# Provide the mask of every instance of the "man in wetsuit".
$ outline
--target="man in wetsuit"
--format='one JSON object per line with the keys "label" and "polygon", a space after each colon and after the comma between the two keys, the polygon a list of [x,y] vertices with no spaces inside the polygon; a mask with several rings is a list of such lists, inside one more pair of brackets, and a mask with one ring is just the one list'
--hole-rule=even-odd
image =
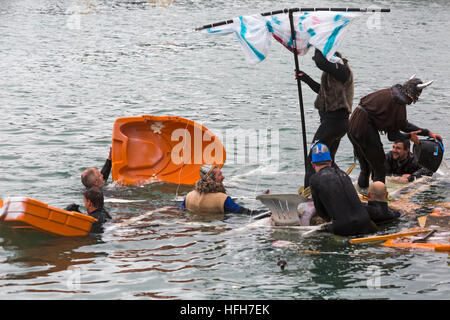
{"label": "man in wetsuit", "polygon": [[201,179],[196,182],[195,189],[187,194],[180,208],[189,210],[194,213],[209,213],[216,214],[233,213],[253,215],[256,214],[260,214],[268,210],[251,210],[241,206],[234,201],[231,197],[226,194],[226,190],[223,184],[224,177],[221,170],[218,166],[208,165],[203,165],[200,169],[200,175]]}
{"label": "man in wetsuit", "polygon": [[432,176],[433,172],[425,168],[420,165],[415,161],[413,156],[410,151],[410,140],[396,140],[393,145],[392,150],[386,153],[385,166],[387,175],[398,176],[397,180],[404,183],[411,182],[420,177],[424,175],[427,176]]}
{"label": "man in wetsuit", "polygon": [[104,199],[102,190],[98,187],[92,187],[87,190],[83,193],[84,203],[88,214],[98,220],[92,224],[90,232],[93,233],[99,233],[103,232],[103,224],[112,218],[109,213],[105,210],[104,205]]}
{"label": "man in wetsuit", "polygon": [[383,182],[377,181],[371,183],[368,190],[368,197],[367,210],[371,220],[378,225],[392,222],[398,219],[401,215],[400,211],[389,208],[387,201],[388,199],[388,194],[386,186]]}
{"label": "man in wetsuit", "polygon": [[365,207],[361,202],[354,187],[350,178],[345,172],[339,169],[336,165],[332,166],[332,159],[331,154],[328,148],[325,144],[319,142],[314,145],[311,150],[311,155],[312,165],[316,173],[311,176],[310,183],[311,193],[316,211],[319,216],[327,222],[332,221],[330,231],[335,234],[345,236],[372,233],[377,231],[377,227],[371,220]]}
{"label": "man in wetsuit", "polygon": [[[320,84],[315,81],[302,71],[297,75],[302,81],[309,85],[312,90],[318,94],[314,104],[315,108],[318,109],[320,117],[320,124],[313,138],[313,142],[321,142],[329,146],[331,155],[333,162],[342,137],[347,133],[349,117],[352,111],[352,106],[354,90],[353,74],[347,60],[342,58],[337,51],[335,55],[341,59],[342,63],[331,63],[325,58],[320,50],[316,49],[313,59],[319,69],[323,71]],[[310,176],[315,173],[311,163],[311,154],[309,154],[306,163],[306,171],[304,181],[304,188],[308,187],[310,183]]]}
{"label": "man in wetsuit", "polygon": [[369,179],[371,172],[373,181],[380,181],[384,183],[386,174],[385,163],[385,154],[378,131],[387,132],[387,138],[391,141],[409,139],[417,144],[420,143],[416,135],[429,136],[435,139],[443,140],[440,136],[426,129],[422,129],[409,122],[407,118],[406,106],[417,101],[423,89],[427,86],[431,84],[431,82],[424,84],[420,79],[413,77],[403,84],[397,84],[389,88],[379,90],[366,96],[361,99],[359,105],[353,112],[349,122],[349,129],[348,136],[353,145],[355,154],[359,161],[360,165],[360,174],[358,180],[358,184],[359,188],[367,188],[369,185]]}
{"label": "man in wetsuit", "polygon": [[112,168],[111,147],[110,150],[109,155],[101,171],[97,168],[93,167],[85,169],[81,175],[81,180],[83,184],[86,188],[97,187],[102,188],[108,179]]}

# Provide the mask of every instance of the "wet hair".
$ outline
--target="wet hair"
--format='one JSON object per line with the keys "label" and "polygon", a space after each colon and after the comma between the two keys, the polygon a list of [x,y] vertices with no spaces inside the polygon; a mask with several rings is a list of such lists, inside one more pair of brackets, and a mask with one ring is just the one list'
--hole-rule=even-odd
{"label": "wet hair", "polygon": [[403,145],[403,149],[409,151],[410,149],[410,144],[411,146],[410,140],[406,139],[404,140],[397,140],[393,143],[401,143]]}
{"label": "wet hair", "polygon": [[88,168],[82,173],[81,178],[82,183],[86,188],[90,188],[94,186],[94,184],[97,180],[97,177],[95,173],[94,168]]}
{"label": "wet hair", "polygon": [[103,208],[104,204],[104,197],[101,188],[96,187],[92,187],[85,191],[83,194],[86,200],[90,201],[95,208],[100,209],[98,208]]}

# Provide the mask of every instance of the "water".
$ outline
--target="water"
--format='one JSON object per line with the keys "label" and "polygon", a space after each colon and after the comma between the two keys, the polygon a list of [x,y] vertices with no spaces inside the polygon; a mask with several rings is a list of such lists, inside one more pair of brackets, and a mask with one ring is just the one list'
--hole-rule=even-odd
{"label": "water", "polygon": [[[0,197],[27,196],[61,207],[73,202],[82,203],[80,173],[88,166],[101,167],[109,151],[113,123],[116,118],[146,114],[182,116],[199,122],[215,132],[242,129],[255,131],[270,128],[279,133],[279,161],[275,168],[264,159],[256,163],[237,163],[230,149],[224,171],[228,192],[245,206],[254,209],[262,207],[254,197],[265,188],[282,193],[294,193],[303,182],[303,164],[299,111],[292,54],[274,42],[267,60],[256,66],[247,65],[234,36],[215,37],[193,32],[193,28],[239,15],[280,9],[270,1],[111,1],[89,0],[69,1],[0,1],[0,107],[3,112],[0,118]],[[109,184],[107,191],[107,206],[114,218],[102,236],[74,240],[0,230],[0,296],[4,299],[381,299],[448,299],[450,291],[448,255],[430,252],[396,250],[375,244],[351,246],[345,238],[323,235],[303,239],[295,232],[265,229],[254,229],[239,233],[232,231],[248,223],[248,218],[235,216],[225,221],[198,221],[175,208],[189,188],[156,183],[152,186],[119,188]],[[424,80],[435,79],[434,84],[425,90],[418,103],[408,107],[409,121],[443,135],[446,140],[450,137],[448,104],[450,80],[448,49],[450,11],[446,1],[380,1],[375,5],[392,8],[392,12],[381,16],[380,29],[368,29],[365,17],[352,25],[341,51],[348,57],[355,75],[355,104],[363,95],[405,80],[415,73]],[[434,205],[429,202],[449,202],[448,166],[444,164],[433,187],[413,197],[413,201],[424,205],[420,213],[429,213]],[[318,126],[318,116],[312,105],[316,94],[303,86],[308,142]],[[345,169],[353,162],[352,147],[344,137],[335,160]],[[302,6],[365,7],[373,3],[349,1],[310,1]],[[295,248],[277,248],[271,245],[276,240],[293,241],[303,249],[322,251],[330,254],[299,253]],[[299,59],[302,69],[316,79],[321,75],[311,61],[310,54]],[[386,227],[383,231],[392,232],[417,225],[414,217],[405,217],[398,224]],[[280,256],[289,263],[283,272],[276,264]],[[281,7],[297,7],[298,3],[287,1]],[[383,135],[386,151],[391,145]],[[354,179],[359,171],[358,166],[351,174]],[[448,151],[443,161],[449,162]]]}

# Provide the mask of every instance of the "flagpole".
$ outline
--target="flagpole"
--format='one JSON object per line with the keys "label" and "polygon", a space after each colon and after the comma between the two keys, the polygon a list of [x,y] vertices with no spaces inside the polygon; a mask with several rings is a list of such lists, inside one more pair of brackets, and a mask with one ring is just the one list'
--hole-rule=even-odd
{"label": "flagpole", "polygon": [[293,50],[295,65],[295,71],[297,83],[299,101],[301,120],[302,131],[303,145],[304,160],[305,170],[305,175],[307,168],[307,153],[306,130],[304,112],[303,98],[302,97],[301,81],[298,75],[300,71],[299,66],[298,55],[296,41],[296,34],[294,26],[293,17],[294,12],[298,11],[298,7],[297,9],[289,9],[289,18],[290,22],[291,34],[293,46]]}
{"label": "flagpole", "polygon": [[[294,8],[290,9],[284,9],[267,12],[261,13],[261,16],[268,16],[291,12],[307,12],[322,11],[345,12],[390,12],[390,8]],[[195,31],[200,31],[206,29],[224,25],[233,23],[233,18],[228,20],[222,21],[210,24],[204,25],[195,29]]]}

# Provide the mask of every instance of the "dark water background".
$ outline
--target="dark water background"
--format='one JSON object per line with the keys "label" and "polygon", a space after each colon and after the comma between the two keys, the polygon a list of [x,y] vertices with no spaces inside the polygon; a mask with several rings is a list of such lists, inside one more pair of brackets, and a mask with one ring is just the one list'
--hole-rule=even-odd
{"label": "dark water background", "polygon": [[[279,133],[279,142],[267,146],[280,149],[275,164],[264,158],[255,163],[238,162],[240,155],[228,150],[228,161],[224,167],[225,183],[230,194],[248,208],[262,208],[254,196],[266,188],[282,193],[294,193],[303,182],[303,162],[298,101],[292,54],[274,42],[267,60],[256,66],[247,65],[234,36],[216,37],[194,32],[194,27],[236,16],[298,6],[293,0],[277,4],[271,1],[88,1],[2,0],[0,4],[0,148],[0,198],[27,196],[61,207],[73,202],[82,203],[80,173],[88,166],[101,167],[108,154],[114,119],[145,114],[182,116],[199,122],[217,133],[240,129],[252,132],[269,128]],[[232,217],[225,221],[200,222],[176,209],[176,205],[190,189],[183,186],[156,184],[151,186],[119,188],[112,185],[107,186],[107,206],[115,219],[98,238],[65,239],[0,230],[0,298],[5,299],[354,299],[448,299],[450,291],[448,255],[430,252],[396,250],[376,244],[353,246],[344,238],[322,235],[303,239],[295,232],[265,229],[251,229],[241,233],[232,231],[248,223],[248,217]],[[449,57],[450,11],[447,1],[375,1],[310,1],[302,6],[328,7],[391,7],[392,13],[381,15],[380,28],[367,28],[369,16],[360,18],[351,26],[341,50],[349,59],[355,75],[355,105],[364,94],[407,80],[414,73],[424,80],[435,79],[434,84],[423,93],[418,103],[408,107],[409,121],[449,138],[450,61]],[[424,205],[419,214],[430,213],[434,206],[431,202],[449,202],[448,166],[444,163],[432,188],[413,196],[412,201]],[[316,94],[303,86],[309,142],[318,126],[318,114],[312,106]],[[354,161],[349,140],[344,138],[335,160],[345,169]],[[277,240],[291,240],[304,249],[311,249],[332,254],[302,254],[291,248],[276,248],[271,244]],[[318,80],[320,75],[309,55],[299,58],[302,69]],[[383,232],[393,232],[416,225],[415,217],[405,217],[396,225],[387,226]],[[280,255],[289,262],[283,272],[275,265]],[[369,283],[374,276],[380,281],[374,289]],[[386,151],[391,146],[383,135]],[[448,151],[443,161],[449,163]],[[356,178],[358,166],[351,174]]]}

